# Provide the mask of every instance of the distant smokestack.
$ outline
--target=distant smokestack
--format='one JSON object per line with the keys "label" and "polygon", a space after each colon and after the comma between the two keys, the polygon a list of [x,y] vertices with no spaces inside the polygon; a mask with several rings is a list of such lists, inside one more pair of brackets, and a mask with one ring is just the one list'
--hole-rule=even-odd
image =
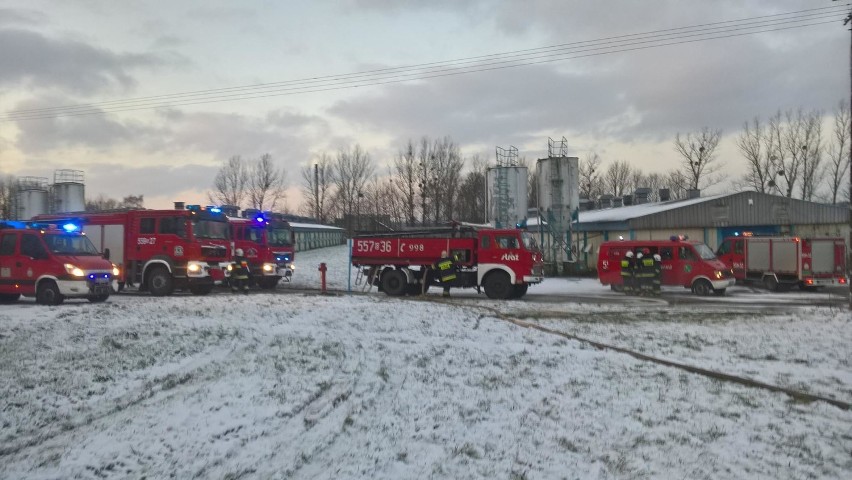
{"label": "distant smokestack", "polygon": [[699,198],[700,196],[700,189],[688,189],[687,191],[687,195],[689,199]]}
{"label": "distant smokestack", "polygon": [[633,195],[624,195],[622,198],[622,202],[624,206],[632,206],[634,202],[634,200]]}
{"label": "distant smokestack", "polygon": [[666,188],[662,188],[664,189],[659,189],[659,200],[662,202],[669,201],[670,199],[670,190]]}
{"label": "distant smokestack", "polygon": [[178,201],[174,202],[174,209],[177,210],[184,210],[185,208],[185,202],[181,202]]}

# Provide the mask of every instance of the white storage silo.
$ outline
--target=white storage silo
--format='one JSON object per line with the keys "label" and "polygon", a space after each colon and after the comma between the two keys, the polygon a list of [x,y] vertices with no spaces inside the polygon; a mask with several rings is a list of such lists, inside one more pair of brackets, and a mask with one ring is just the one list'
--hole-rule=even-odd
{"label": "white storage silo", "polygon": [[537,160],[537,180],[539,212],[548,234],[553,239],[549,241],[551,247],[550,260],[554,262],[567,261],[573,261],[574,254],[570,252],[572,221],[576,219],[579,212],[579,162],[578,157],[560,156]]}
{"label": "white storage silo", "polygon": [[528,200],[528,168],[523,166],[496,166],[488,169],[486,173],[486,222],[502,228],[512,228],[527,216]]}
{"label": "white storage silo", "polygon": [[25,176],[18,179],[15,196],[15,211],[16,219],[26,221],[37,215],[49,213],[49,197],[48,182],[47,178],[41,177],[37,177]]}
{"label": "white storage silo", "polygon": [[72,170],[62,169],[54,171],[53,198],[53,213],[79,212],[85,210],[85,199],[84,172],[77,170]]}

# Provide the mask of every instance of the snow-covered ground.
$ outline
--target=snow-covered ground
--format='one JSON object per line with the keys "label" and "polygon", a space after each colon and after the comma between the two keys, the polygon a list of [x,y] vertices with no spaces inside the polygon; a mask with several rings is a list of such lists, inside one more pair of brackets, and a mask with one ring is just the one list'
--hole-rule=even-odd
{"label": "snow-covered ground", "polygon": [[[0,478],[551,478],[848,478],[852,468],[852,412],[820,402],[801,403],[785,395],[715,380],[498,320],[491,307],[509,316],[653,356],[806,391],[848,402],[852,400],[852,320],[848,311],[836,307],[799,306],[810,299],[819,304],[828,294],[777,294],[769,297],[776,308],[750,308],[767,294],[734,288],[729,298],[695,304],[666,302],[683,292],[668,289],[663,300],[627,299],[590,280],[549,279],[520,301],[494,302],[472,291],[454,291],[450,304],[372,293],[352,295],[342,293],[356,276],[348,270],[345,246],[299,253],[295,279],[272,294],[151,297],[136,295],[113,296],[106,304],[69,302],[58,307],[40,307],[28,299],[0,311]],[[330,296],[317,295],[319,262],[327,262]]]}

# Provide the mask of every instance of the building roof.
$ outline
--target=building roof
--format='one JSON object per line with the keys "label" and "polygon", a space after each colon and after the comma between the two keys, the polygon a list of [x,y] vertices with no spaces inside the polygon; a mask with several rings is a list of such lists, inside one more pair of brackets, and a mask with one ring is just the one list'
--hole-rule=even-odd
{"label": "building roof", "polygon": [[840,224],[848,222],[848,208],[841,206],[829,205],[750,191],[730,194],[723,194],[690,199],[659,202],[589,211],[579,212],[577,230],[583,231],[724,227],[735,226]]}

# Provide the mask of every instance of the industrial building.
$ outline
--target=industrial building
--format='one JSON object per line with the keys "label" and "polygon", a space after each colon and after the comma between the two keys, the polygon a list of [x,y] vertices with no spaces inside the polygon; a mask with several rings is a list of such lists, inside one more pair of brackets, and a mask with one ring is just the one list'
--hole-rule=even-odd
{"label": "industrial building", "polygon": [[[659,202],[644,202],[642,197],[631,197],[628,201],[629,205],[579,212],[577,223],[572,228],[572,250],[577,252],[574,271],[589,271],[596,269],[598,248],[603,241],[625,239],[666,239],[674,235],[687,235],[690,239],[702,241],[715,251],[725,237],[744,234],[836,237],[849,238],[849,207],[828,205],[755,192],[744,192],[700,197],[696,190],[692,198]],[[529,230],[534,231],[537,227],[530,223]]]}

